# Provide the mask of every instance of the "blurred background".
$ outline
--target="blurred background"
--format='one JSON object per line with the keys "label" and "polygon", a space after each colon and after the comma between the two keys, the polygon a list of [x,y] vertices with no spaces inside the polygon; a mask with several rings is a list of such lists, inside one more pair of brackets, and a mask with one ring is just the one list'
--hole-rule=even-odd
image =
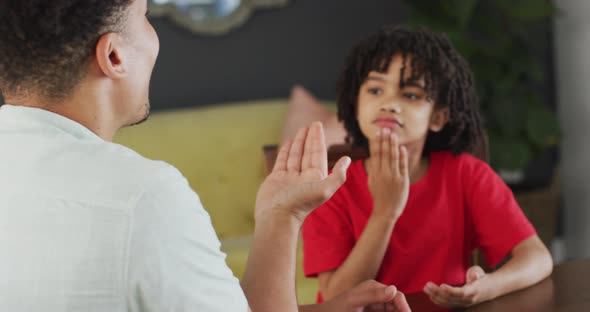
{"label": "blurred background", "polygon": [[[161,49],[151,82],[152,121],[123,133],[119,141],[149,157],[166,160],[179,167],[199,194],[223,240],[231,267],[232,249],[247,243],[252,221],[251,211],[256,188],[265,175],[263,145],[279,143],[292,126],[307,120],[322,119],[327,126],[333,116],[336,80],[349,48],[358,40],[389,23],[423,25],[448,34],[474,71],[489,140],[490,163],[512,189],[523,209],[551,250],[556,262],[590,256],[590,130],[590,62],[587,58],[590,46],[590,0],[452,0],[440,1],[418,0],[240,0],[151,0],[151,20],[160,38]],[[302,86],[304,93],[294,91],[296,85]]]}

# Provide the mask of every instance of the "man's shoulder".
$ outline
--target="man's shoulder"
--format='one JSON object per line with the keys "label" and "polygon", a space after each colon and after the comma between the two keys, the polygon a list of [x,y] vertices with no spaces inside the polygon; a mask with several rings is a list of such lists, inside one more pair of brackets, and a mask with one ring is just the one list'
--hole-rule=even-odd
{"label": "man's shoulder", "polygon": [[174,176],[181,175],[179,171],[172,165],[162,160],[155,160],[147,158],[127,147],[116,143],[105,142],[100,146],[96,146],[96,155],[107,160],[117,167],[115,169],[137,176],[141,176],[152,177],[162,175],[170,175]]}
{"label": "man's shoulder", "polygon": [[185,181],[184,177],[173,165],[161,160],[154,160],[146,158],[130,148],[114,143],[104,142],[94,144],[90,144],[81,147],[79,151],[82,155],[73,156],[79,158],[86,157],[83,161],[82,169],[86,170],[85,177],[97,181],[103,181],[111,185],[111,188],[130,193],[141,193],[154,185],[168,183],[172,181]]}

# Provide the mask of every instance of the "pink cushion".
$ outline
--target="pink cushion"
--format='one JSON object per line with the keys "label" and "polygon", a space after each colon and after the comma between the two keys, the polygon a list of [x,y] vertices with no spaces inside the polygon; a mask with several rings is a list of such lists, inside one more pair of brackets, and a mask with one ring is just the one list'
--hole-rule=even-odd
{"label": "pink cushion", "polygon": [[335,112],[329,109],[303,87],[297,85],[292,88],[288,105],[288,109],[283,131],[282,142],[294,137],[298,129],[309,125],[315,121],[320,121],[323,123],[326,139],[327,146],[345,143],[346,131],[342,123],[337,120],[337,116]]}

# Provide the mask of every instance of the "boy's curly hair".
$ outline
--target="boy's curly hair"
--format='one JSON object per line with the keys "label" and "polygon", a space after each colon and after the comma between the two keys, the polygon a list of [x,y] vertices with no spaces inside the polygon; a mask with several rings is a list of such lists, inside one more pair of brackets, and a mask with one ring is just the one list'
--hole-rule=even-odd
{"label": "boy's curly hair", "polygon": [[477,143],[483,139],[482,123],[479,113],[473,75],[466,61],[454,48],[446,35],[438,34],[424,28],[412,29],[400,26],[386,26],[376,33],[356,44],[348,55],[345,66],[338,83],[338,118],[343,122],[348,133],[347,142],[356,147],[364,147],[368,152],[368,141],[361,131],[357,119],[356,113],[359,90],[370,71],[386,72],[392,57],[399,52],[403,57],[403,67],[400,76],[404,78],[404,70],[407,66],[406,62],[410,55],[411,76],[405,81],[400,81],[400,88],[406,82],[424,77],[425,89],[430,100],[433,100],[437,108],[447,107],[449,111],[449,120],[441,132],[429,132],[424,148],[424,156],[433,150],[449,150],[456,154],[463,152],[471,152]]}
{"label": "boy's curly hair", "polygon": [[0,89],[3,93],[17,96],[31,92],[47,99],[61,99],[67,96],[86,74],[87,66],[100,35],[109,32],[123,32],[123,23],[127,15],[127,10],[132,0],[1,0],[0,8]]}

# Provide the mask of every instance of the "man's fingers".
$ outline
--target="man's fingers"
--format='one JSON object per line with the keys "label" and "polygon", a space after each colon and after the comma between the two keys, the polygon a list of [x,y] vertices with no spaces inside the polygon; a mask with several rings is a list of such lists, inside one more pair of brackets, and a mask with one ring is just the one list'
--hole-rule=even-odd
{"label": "man's fingers", "polygon": [[387,311],[385,308],[386,303],[374,303],[376,304],[371,304],[365,307],[363,311],[364,312],[383,312]]}
{"label": "man's fingers", "polygon": [[386,286],[382,284],[375,281],[367,281],[360,284],[351,290],[349,294],[350,296],[350,301],[354,306],[359,307],[364,307],[373,304],[390,302],[395,296],[398,290],[393,286]]}
{"label": "man's fingers", "polygon": [[310,127],[307,140],[310,143],[306,145],[305,153],[309,155],[309,168],[319,169],[323,173],[321,174],[327,175],[328,168],[327,159],[327,150],[324,133],[323,126],[321,122],[314,122]]}
{"label": "man's fingers", "polygon": [[292,143],[292,140],[288,140],[288,141],[284,143],[284,145],[280,147],[272,172],[287,170],[287,163],[289,151],[291,147]]}
{"label": "man's fingers", "polygon": [[393,304],[394,310],[392,311],[401,312],[411,312],[411,310],[404,294],[403,293],[398,291],[396,295],[393,300]]}
{"label": "man's fingers", "polygon": [[324,191],[323,195],[325,198],[325,200],[329,199],[340,187],[346,181],[347,175],[347,170],[351,162],[350,157],[346,156],[340,158],[333,168],[331,174],[324,180],[321,183],[322,190]]}
{"label": "man's fingers", "polygon": [[298,131],[291,145],[288,156],[287,165],[287,170],[291,172],[299,172],[301,169],[302,159],[303,161],[304,144],[305,144],[308,132],[308,128],[302,128],[298,130]]}

